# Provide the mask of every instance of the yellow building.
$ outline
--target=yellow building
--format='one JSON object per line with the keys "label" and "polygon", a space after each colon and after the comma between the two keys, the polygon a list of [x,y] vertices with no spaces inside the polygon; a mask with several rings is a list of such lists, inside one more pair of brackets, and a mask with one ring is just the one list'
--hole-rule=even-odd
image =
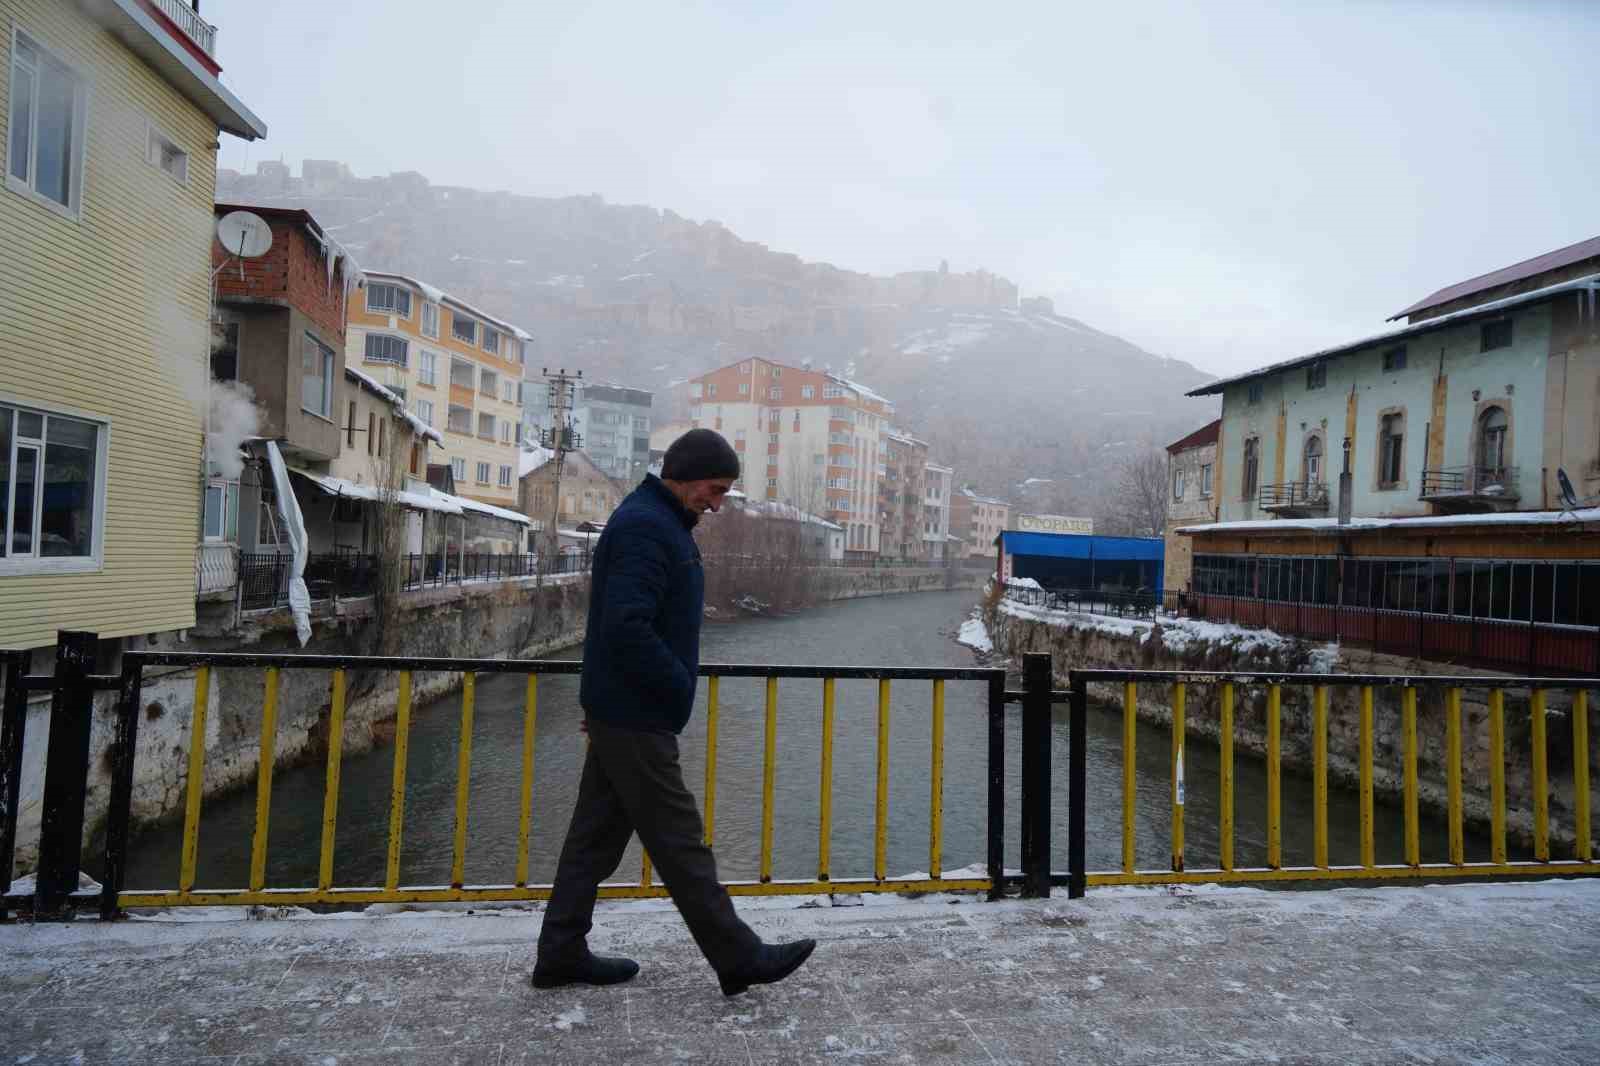
{"label": "yellow building", "polygon": [[204,477],[202,436],[207,390],[207,323],[218,130],[251,140],[265,135],[265,126],[220,84],[210,50],[215,31],[186,6],[175,2],[0,0],[6,62],[0,65],[0,146],[6,160],[0,195],[0,648],[49,646],[60,629],[90,630],[110,639],[182,629],[194,624],[196,555]]}
{"label": "yellow building", "polygon": [[527,333],[421,281],[401,275],[368,270],[363,296],[352,301],[347,325],[346,362],[402,396],[410,410],[444,435],[442,452],[451,465],[457,494],[508,509],[518,508],[518,453],[522,431],[522,389]]}

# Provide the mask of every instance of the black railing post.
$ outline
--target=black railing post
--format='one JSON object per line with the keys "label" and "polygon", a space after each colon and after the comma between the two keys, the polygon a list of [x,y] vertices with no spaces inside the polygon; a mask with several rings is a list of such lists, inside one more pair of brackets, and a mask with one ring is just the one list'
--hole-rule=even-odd
{"label": "black railing post", "polygon": [[987,858],[988,874],[991,881],[989,900],[1001,899],[1004,893],[1005,761],[1005,673],[1000,672],[990,678],[988,689],[988,799]]}
{"label": "black railing post", "polygon": [[31,652],[23,650],[4,654],[5,675],[4,696],[0,709],[0,920],[7,916],[3,898],[10,890],[11,885],[19,802],[27,697],[23,681],[31,666]]}
{"label": "black railing post", "polygon": [[1086,892],[1086,789],[1087,699],[1086,680],[1074,671],[1070,683],[1069,728],[1069,809],[1068,832],[1069,868],[1068,889],[1069,898],[1081,898]]}
{"label": "black railing post", "polygon": [[1029,653],[1024,656],[1021,785],[1021,860],[1025,897],[1047,898],[1050,890],[1051,683],[1051,656],[1041,653]]}
{"label": "black railing post", "polygon": [[38,862],[35,918],[65,918],[68,896],[78,888],[94,695],[86,677],[92,672],[98,637],[95,633],[62,631],[57,634],[54,685],[47,745]]}
{"label": "black railing post", "polygon": [[119,687],[116,734],[111,753],[113,762],[111,786],[107,816],[105,860],[99,916],[104,920],[115,919],[119,913],[118,899],[125,882],[139,713],[141,708],[142,666],[137,660],[125,660]]}

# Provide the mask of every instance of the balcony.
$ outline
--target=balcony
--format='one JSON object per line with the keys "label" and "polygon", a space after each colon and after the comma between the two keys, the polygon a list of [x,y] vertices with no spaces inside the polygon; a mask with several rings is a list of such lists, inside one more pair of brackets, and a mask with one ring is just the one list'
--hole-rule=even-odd
{"label": "balcony", "polygon": [[216,27],[207,23],[191,5],[183,0],[149,0],[150,4],[180,30],[186,38],[210,57],[215,57]]}
{"label": "balcony", "polygon": [[1299,518],[1325,515],[1330,507],[1327,484],[1319,482],[1298,481],[1286,483],[1263,485],[1259,491],[1258,505],[1261,509],[1282,517]]}
{"label": "balcony", "polygon": [[238,578],[238,550],[236,546],[226,543],[202,543],[196,548],[195,563],[196,595],[203,596],[233,590]]}
{"label": "balcony", "polygon": [[1452,468],[1428,469],[1423,470],[1420,500],[1431,504],[1443,512],[1478,512],[1514,509],[1519,499],[1518,472],[1515,468],[1499,467],[1464,466]]}

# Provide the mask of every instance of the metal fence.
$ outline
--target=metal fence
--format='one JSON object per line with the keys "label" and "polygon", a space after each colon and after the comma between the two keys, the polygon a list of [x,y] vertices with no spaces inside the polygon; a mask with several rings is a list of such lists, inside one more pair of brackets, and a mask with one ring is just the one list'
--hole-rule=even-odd
{"label": "metal fence", "polygon": [[[537,555],[528,553],[436,552],[401,556],[402,587],[406,590],[475,581],[497,581],[588,572],[591,560],[587,555],[564,554],[547,560],[542,566]],[[312,601],[370,596],[378,576],[378,559],[370,553],[314,553],[308,556],[304,576]],[[243,610],[271,609],[288,603],[288,582],[292,559],[289,555],[270,553],[242,553],[239,557],[238,572],[240,605]]]}
{"label": "metal fence", "polygon": [[1007,585],[1004,597],[1014,602],[1051,609],[1115,615],[1119,617],[1153,617],[1159,607],[1176,607],[1181,601],[1176,594],[1159,598],[1153,592],[1063,588],[1058,590]]}

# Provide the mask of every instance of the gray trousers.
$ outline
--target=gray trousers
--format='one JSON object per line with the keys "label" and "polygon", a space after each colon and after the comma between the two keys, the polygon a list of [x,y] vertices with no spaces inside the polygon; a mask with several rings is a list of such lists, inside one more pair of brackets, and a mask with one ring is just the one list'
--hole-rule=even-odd
{"label": "gray trousers", "polygon": [[538,943],[539,961],[546,966],[585,956],[598,886],[616,870],[631,836],[637,834],[705,958],[719,974],[728,973],[749,959],[761,941],[736,914],[726,891],[719,882],[713,851],[703,843],[703,825],[694,798],[684,784],[675,734],[619,728],[589,720],[587,727],[590,740],[572,820],[566,837]]}

